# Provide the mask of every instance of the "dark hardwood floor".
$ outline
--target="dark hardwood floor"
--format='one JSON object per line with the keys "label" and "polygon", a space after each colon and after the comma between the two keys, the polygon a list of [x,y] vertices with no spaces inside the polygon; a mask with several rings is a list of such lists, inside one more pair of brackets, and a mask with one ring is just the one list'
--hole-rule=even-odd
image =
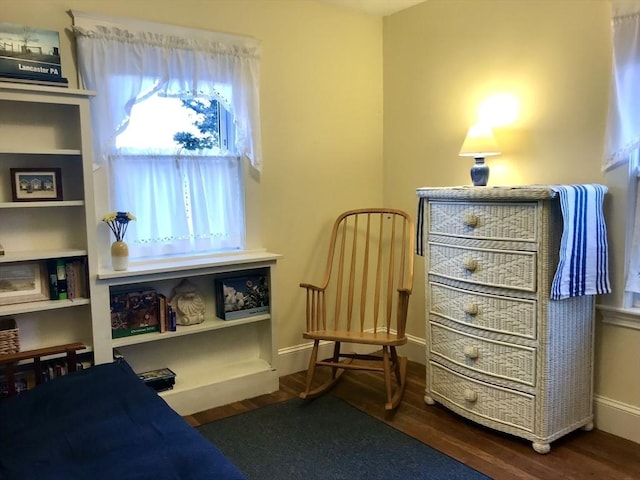
{"label": "dark hardwood floor", "polygon": [[[543,455],[535,453],[528,441],[485,428],[456,415],[439,405],[427,406],[423,402],[425,369],[423,365],[409,362],[408,371],[408,383],[403,401],[394,413],[385,412],[382,374],[349,370],[329,394],[337,396],[370,415],[384,421],[399,430],[497,480],[516,479],[538,480],[561,479],[640,480],[640,445],[596,429],[590,432],[576,431],[552,443],[550,453]],[[193,426],[296,397],[303,388],[306,372],[300,372],[280,378],[280,391],[198,413],[184,418]]]}

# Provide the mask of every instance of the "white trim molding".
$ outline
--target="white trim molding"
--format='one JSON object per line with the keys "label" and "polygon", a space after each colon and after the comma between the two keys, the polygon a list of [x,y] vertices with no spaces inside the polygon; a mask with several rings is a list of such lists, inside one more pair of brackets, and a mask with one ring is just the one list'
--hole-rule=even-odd
{"label": "white trim molding", "polygon": [[597,308],[602,317],[602,323],[631,329],[640,330],[640,308],[621,308],[602,305],[598,305]]}
{"label": "white trim molding", "polygon": [[622,403],[602,396],[596,395],[594,399],[594,406],[595,426],[598,429],[640,444],[640,407]]}

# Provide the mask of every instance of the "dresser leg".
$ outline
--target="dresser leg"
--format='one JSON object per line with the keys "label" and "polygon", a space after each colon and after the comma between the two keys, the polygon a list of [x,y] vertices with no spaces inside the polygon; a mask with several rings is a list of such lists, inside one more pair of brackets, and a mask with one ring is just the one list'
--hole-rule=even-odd
{"label": "dresser leg", "polygon": [[581,428],[584,431],[589,431],[593,430],[594,426],[594,424],[593,422],[589,422]]}
{"label": "dresser leg", "polygon": [[532,446],[535,451],[540,454],[545,454],[550,452],[551,448],[549,443],[540,443],[534,442],[533,441]]}
{"label": "dresser leg", "polygon": [[428,394],[425,394],[424,399],[425,404],[430,405],[434,405],[435,403],[434,399]]}

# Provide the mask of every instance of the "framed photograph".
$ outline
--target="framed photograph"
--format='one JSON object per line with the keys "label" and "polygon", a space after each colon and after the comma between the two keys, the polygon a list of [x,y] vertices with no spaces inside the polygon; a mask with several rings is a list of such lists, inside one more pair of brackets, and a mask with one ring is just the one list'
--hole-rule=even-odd
{"label": "framed photograph", "polygon": [[62,195],[61,168],[11,168],[10,171],[12,198],[13,202],[24,201],[62,201]]}
{"label": "framed photograph", "polygon": [[4,305],[37,301],[49,300],[48,283],[46,271],[42,262],[23,262],[19,263],[12,263],[0,264],[0,305]]}
{"label": "framed photograph", "polygon": [[216,301],[216,315],[223,320],[231,320],[263,314],[270,312],[270,299],[268,270],[255,270],[235,274],[218,276],[214,281],[214,286]]}

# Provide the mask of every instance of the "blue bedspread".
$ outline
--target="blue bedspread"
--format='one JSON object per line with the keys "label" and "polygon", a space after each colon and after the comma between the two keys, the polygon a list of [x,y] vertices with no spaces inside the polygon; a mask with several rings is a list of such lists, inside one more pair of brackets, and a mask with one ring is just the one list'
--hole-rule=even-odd
{"label": "blue bedspread", "polygon": [[142,383],[126,363],[118,362],[98,366],[59,378],[12,398],[0,401],[0,479],[41,480],[166,480],[211,480],[244,479],[242,475],[218,449],[191,427],[152,390]]}

